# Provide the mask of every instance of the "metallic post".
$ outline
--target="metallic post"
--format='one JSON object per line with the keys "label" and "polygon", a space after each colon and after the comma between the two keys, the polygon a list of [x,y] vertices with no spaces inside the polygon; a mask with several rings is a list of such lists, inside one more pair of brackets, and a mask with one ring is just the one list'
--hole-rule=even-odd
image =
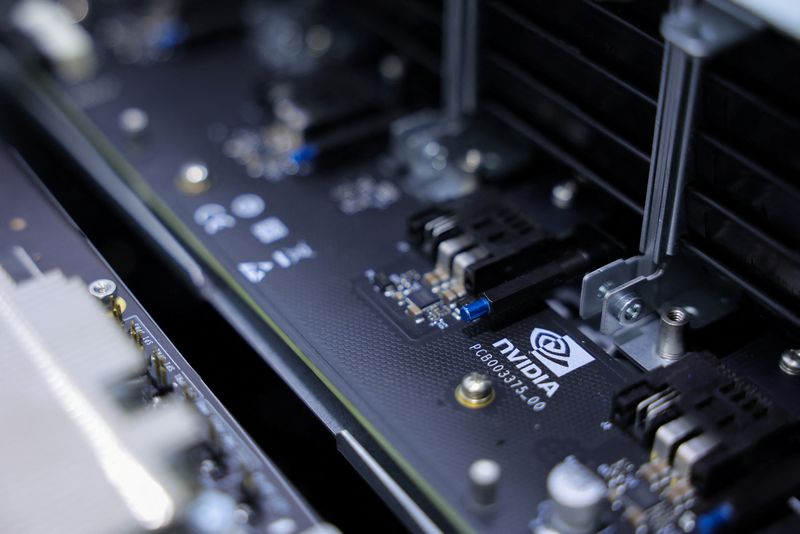
{"label": "metallic post", "polygon": [[665,42],[657,115],[640,247],[641,253],[654,265],[660,265],[666,257],[674,254],[684,187],[687,180],[687,167],[702,65],[706,59],[752,35],[763,23],[751,15],[726,4],[714,5],[719,2],[706,2],[696,5],[680,2],[662,20],[661,29]]}
{"label": "metallic post", "polygon": [[446,0],[444,8],[444,25],[442,63],[442,76],[443,106],[446,119],[456,119],[464,115],[470,115],[475,111],[477,103],[477,57],[478,35],[478,0]]}

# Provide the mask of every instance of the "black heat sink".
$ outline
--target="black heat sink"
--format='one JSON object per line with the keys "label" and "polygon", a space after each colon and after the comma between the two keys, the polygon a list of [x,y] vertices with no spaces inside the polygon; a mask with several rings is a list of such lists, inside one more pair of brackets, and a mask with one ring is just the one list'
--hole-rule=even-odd
{"label": "black heat sink", "polygon": [[556,8],[548,0],[489,0],[481,3],[481,51],[480,55],[481,99],[511,124],[530,136],[539,146],[641,214],[645,199],[657,103],[663,47],[658,27],[668,2],[560,2]]}
{"label": "black heat sink", "polygon": [[776,33],[767,31],[725,53],[708,64],[704,71],[693,146],[691,182],[686,195],[687,248],[716,268],[773,311],[795,325],[800,325],[800,186],[800,71],[800,49],[797,43]]}
{"label": "black heat sink", "polygon": [[438,75],[440,71],[441,59],[443,0],[374,0],[363,2],[352,0],[348,5],[354,16],[397,49],[402,54],[430,72]]}

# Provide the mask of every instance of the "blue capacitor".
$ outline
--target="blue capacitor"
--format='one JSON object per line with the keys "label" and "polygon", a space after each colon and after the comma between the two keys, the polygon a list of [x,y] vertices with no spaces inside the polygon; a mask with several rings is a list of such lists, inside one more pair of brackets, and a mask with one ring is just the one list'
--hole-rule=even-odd
{"label": "blue capacitor", "polygon": [[291,153],[290,158],[293,161],[298,164],[309,161],[315,159],[319,151],[316,145],[312,144],[306,144],[297,149]]}
{"label": "blue capacitor", "polygon": [[460,311],[461,318],[467,322],[472,322],[489,314],[491,310],[491,305],[489,299],[482,297],[462,307]]}
{"label": "blue capacitor", "polygon": [[168,19],[159,25],[158,29],[155,33],[151,45],[155,48],[162,50],[169,50],[183,43],[186,39],[189,32],[185,25],[174,19]]}
{"label": "blue capacitor", "polygon": [[697,530],[699,534],[714,534],[718,532],[725,526],[729,524],[733,518],[734,514],[734,510],[731,504],[726,502],[714,508],[708,512],[700,516],[697,521]]}

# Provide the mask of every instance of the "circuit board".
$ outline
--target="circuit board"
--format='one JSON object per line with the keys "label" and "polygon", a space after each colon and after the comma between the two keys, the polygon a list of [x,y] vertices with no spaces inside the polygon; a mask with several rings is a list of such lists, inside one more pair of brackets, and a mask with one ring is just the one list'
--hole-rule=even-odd
{"label": "circuit board", "polygon": [[[112,98],[86,106],[93,125],[84,124],[85,132],[185,245],[285,340],[366,429],[455,529],[524,532],[537,515],[535,504],[546,498],[545,477],[552,465],[572,454],[592,467],[626,458],[639,463],[644,453],[608,422],[610,395],[632,375],[630,365],[605,354],[569,322],[548,308],[500,330],[465,325],[454,311],[458,296],[446,303],[439,298],[449,289],[423,279],[432,266],[406,242],[405,220],[424,205],[403,192],[377,159],[331,174],[315,173],[269,180],[252,178],[232,153],[232,141],[256,127],[246,116],[253,65],[245,50],[233,45],[214,49],[195,59],[190,54],[167,66],[112,66],[92,83],[121,88]],[[469,505],[467,469],[473,461],[486,457],[494,458],[504,470],[497,508],[489,513]],[[525,354],[537,349],[534,332],[569,340],[586,364],[563,376],[548,370],[548,361],[508,358],[516,347]],[[498,383],[496,400],[484,410],[471,410],[459,404],[453,394],[462,377],[473,370],[488,374]],[[175,182],[184,162],[201,159],[208,164],[212,186],[206,191],[188,195]],[[117,128],[118,115],[131,105],[146,109],[151,121],[147,139],[133,142]],[[539,213],[555,231],[570,222],[544,202]],[[402,296],[375,291],[375,273],[383,273],[401,288]],[[90,85],[72,88],[73,97],[83,102],[82,94],[97,94]],[[532,191],[509,191],[508,198],[536,198]],[[522,372],[532,364],[540,375]],[[190,90],[202,84],[203,94]]]}
{"label": "circuit board", "polygon": [[181,395],[190,401],[209,428],[208,449],[197,449],[199,468],[195,483],[205,490],[227,494],[241,502],[239,514],[246,532],[264,532],[272,528],[287,532],[300,532],[320,524],[320,519],[240,427],[109,267],[43,188],[36,177],[14,153],[6,148],[0,155],[0,174],[3,178],[3,193],[0,197],[0,211],[4,220],[0,230],[0,267],[18,283],[58,271],[67,277],[79,277],[88,285],[97,280],[117,285],[108,322],[118,321],[121,329],[131,337],[130,343],[143,353],[141,367],[149,359],[146,374],[120,389],[120,400],[135,409],[168,402],[170,395]]}
{"label": "circuit board", "polygon": [[[19,99],[55,144],[183,269],[188,256],[203,271],[191,279],[267,360],[336,434],[341,450],[414,527],[424,531],[562,532],[713,533],[770,524],[791,529],[797,523],[798,431],[794,364],[765,363],[763,356],[793,345],[792,338],[771,325],[761,334],[752,317],[731,313],[738,301],[714,290],[719,280],[685,257],[670,265],[670,296],[683,297],[690,288],[709,298],[677,303],[649,288],[650,309],[630,287],[656,279],[667,271],[638,272],[639,200],[594,178],[575,177],[575,162],[557,150],[529,131],[536,143],[521,142],[519,125],[493,100],[461,122],[448,120],[431,111],[426,76],[415,73],[403,81],[403,60],[390,54],[380,59],[379,77],[371,64],[387,45],[355,32],[363,47],[376,46],[375,54],[315,62],[318,32],[307,30],[309,56],[300,61],[291,49],[290,69],[279,68],[281,46],[268,43],[271,30],[267,16],[235,38],[222,31],[183,44],[95,34],[102,47],[99,72],[81,82],[60,84],[39,75]],[[603,153],[591,134],[542,105],[535,110],[570,138]],[[586,522],[557,495],[565,489],[595,496]],[[496,485],[486,495],[474,470],[488,464]],[[607,162],[626,179],[636,178],[611,154]],[[129,328],[138,342],[150,328],[134,319]],[[688,347],[683,336],[691,319],[694,339]],[[305,365],[301,380],[285,369]],[[164,227],[179,244],[165,247]],[[262,347],[271,344],[291,349],[271,352]],[[646,155],[637,153],[637,166],[646,166]]]}

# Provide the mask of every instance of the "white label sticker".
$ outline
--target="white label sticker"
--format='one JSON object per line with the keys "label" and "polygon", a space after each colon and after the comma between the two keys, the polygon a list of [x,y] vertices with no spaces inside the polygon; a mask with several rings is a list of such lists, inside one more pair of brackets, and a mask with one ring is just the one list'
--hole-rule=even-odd
{"label": "white label sticker", "polygon": [[559,334],[542,328],[534,328],[530,337],[532,349],[532,354],[556,376],[561,377],[595,360],[580,344],[568,336]]}
{"label": "white label sticker", "polygon": [[252,225],[251,230],[252,234],[263,244],[269,244],[279,240],[285,237],[289,234],[289,230],[283,222],[276,217],[269,217],[261,221]]}

